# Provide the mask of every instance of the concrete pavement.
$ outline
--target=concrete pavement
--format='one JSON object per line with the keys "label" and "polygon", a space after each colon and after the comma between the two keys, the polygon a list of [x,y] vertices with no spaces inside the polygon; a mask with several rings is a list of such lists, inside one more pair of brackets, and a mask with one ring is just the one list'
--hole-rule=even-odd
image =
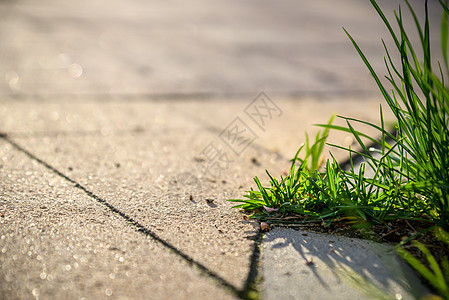
{"label": "concrete pavement", "polygon": [[276,228],[265,235],[263,246],[263,274],[264,278],[263,289],[264,299],[405,299],[419,299],[427,295],[428,291],[413,272],[411,268],[401,261],[395,253],[391,251],[391,246],[348,237],[293,230],[293,229]]}
{"label": "concrete pavement", "polygon": [[[249,276],[258,227],[256,223],[247,221],[226,199],[241,197],[245,189],[253,185],[252,176],[259,176],[266,183],[265,168],[278,175],[289,167],[288,155],[276,150],[279,145],[269,143],[273,137],[287,141],[296,135],[299,141],[306,124],[313,122],[307,112],[317,105],[315,100],[279,100],[275,103],[285,110],[279,120],[267,126],[265,132],[252,125],[258,138],[239,155],[235,154],[219,135],[225,119],[235,122],[234,113],[244,110],[244,100],[227,103],[225,110],[221,101],[206,104],[202,101],[155,102],[141,101],[126,103],[44,101],[39,103],[30,100],[2,102],[0,112],[4,120],[23,120],[20,125],[5,125],[7,137],[3,138],[1,150],[2,214],[2,262],[3,290],[7,298],[26,298],[37,293],[43,297],[92,298],[96,295],[136,298],[153,298],[210,298],[245,297],[249,290],[248,283],[255,279]],[[213,145],[229,158],[228,164],[220,160],[219,176],[214,177],[216,169],[211,162],[209,145]],[[355,107],[351,101],[342,99],[334,103],[333,109]],[[209,118],[191,117],[195,107],[201,108]],[[263,251],[262,267],[273,258],[265,258],[271,252]],[[326,116],[313,116],[314,122],[326,122]],[[337,135],[333,138],[343,142],[347,136]],[[294,118],[303,122],[285,122]],[[291,140],[284,149],[295,144]],[[25,120],[37,117],[37,122]],[[249,122],[241,112],[242,120]],[[278,263],[283,257],[275,256]],[[216,125],[206,119],[216,120]],[[166,260],[179,262],[174,265]]]}
{"label": "concrete pavement", "polygon": [[[0,44],[0,72],[4,79],[0,84],[0,237],[0,293],[4,299],[53,298],[85,299],[100,298],[236,299],[258,296],[254,289],[257,273],[265,279],[259,289],[266,298],[305,298],[287,281],[276,281],[276,287],[268,284],[279,271],[285,254],[272,244],[288,238],[293,246],[302,244],[302,234],[277,230],[270,232],[261,242],[257,223],[246,220],[226,199],[239,197],[252,185],[252,176],[265,177],[265,168],[277,175],[288,168],[290,159],[304,138],[303,131],[316,132],[315,123],[325,123],[333,112],[374,121],[378,119],[379,100],[370,77],[340,29],[344,25],[356,36],[374,59],[376,69],[383,69],[378,35],[385,32],[368,3],[348,0],[335,7],[332,1],[274,4],[268,1],[242,3],[238,2],[154,3],[138,1],[58,2],[48,0],[37,4],[30,1],[0,1],[0,32],[5,43]],[[322,290],[312,275],[285,269],[295,280],[309,282],[316,292]],[[329,141],[342,144],[352,143],[346,134],[333,133]],[[259,241],[262,245],[260,266],[257,261]],[[353,289],[350,285],[341,285],[341,290]],[[321,237],[310,234],[317,244]],[[257,106],[264,114],[253,114]],[[344,159],[345,153],[336,153],[337,158]],[[329,294],[314,294],[319,299]],[[394,274],[396,282],[403,275]],[[294,251],[284,257],[296,256]],[[280,288],[289,293],[277,293]]]}
{"label": "concrete pavement", "polygon": [[[44,97],[54,94],[73,95],[75,99],[84,99],[86,94],[96,98],[105,98],[143,94],[175,97],[190,94],[222,95],[235,94],[253,98],[255,93],[264,91],[271,95],[275,93],[299,96],[309,95],[362,94],[377,92],[369,75],[343,31],[343,26],[355,37],[373,63],[376,70],[384,70],[384,53],[380,38],[386,38],[387,45],[391,45],[386,30],[368,1],[350,0],[340,1],[338,5],[332,0],[322,0],[313,2],[288,0],[278,4],[268,0],[258,1],[208,1],[200,0],[191,2],[175,1],[160,3],[156,1],[97,1],[93,4],[85,0],[76,2],[47,0],[37,2],[26,0],[0,1],[0,34],[2,38],[0,66],[4,80],[0,80],[1,94],[30,95]],[[438,29],[440,17],[437,2],[430,1],[432,26]],[[401,1],[378,1],[385,8],[387,16],[394,17],[392,12]],[[421,8],[418,14],[422,18],[422,1],[415,0],[410,2]],[[432,44],[439,50],[437,35]],[[416,35],[410,37],[416,41]]]}

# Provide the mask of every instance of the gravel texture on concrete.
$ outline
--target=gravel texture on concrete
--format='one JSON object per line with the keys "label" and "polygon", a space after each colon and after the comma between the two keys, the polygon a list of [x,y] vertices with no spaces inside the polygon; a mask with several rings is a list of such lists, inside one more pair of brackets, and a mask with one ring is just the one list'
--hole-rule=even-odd
{"label": "gravel texture on concrete", "polygon": [[[224,297],[238,296],[246,289],[257,228],[255,223],[247,221],[226,199],[241,197],[246,189],[253,186],[252,176],[258,176],[266,183],[265,168],[277,176],[289,167],[288,155],[278,151],[294,132],[300,141],[304,131],[314,120],[324,123],[331,112],[360,113],[352,100],[330,101],[324,104],[311,99],[296,100],[280,99],[275,101],[283,114],[264,119],[266,127],[260,128],[243,112],[248,105],[238,101],[195,101],[161,102],[145,101],[123,102],[86,101],[81,103],[66,101],[0,101],[0,117],[5,120],[3,129],[9,134],[3,141],[1,173],[7,180],[2,180],[2,188],[7,191],[1,198],[3,218],[2,236],[6,238],[3,274],[8,292],[21,298],[34,291],[40,295],[52,297],[64,292],[70,297],[114,293],[132,298],[140,292],[147,293],[147,288],[136,284],[130,293],[126,281],[113,280],[114,286],[97,279],[118,276],[103,269],[109,267],[107,261],[97,260],[95,249],[99,248],[128,262],[131,269],[138,265],[159,270],[159,276],[177,281],[177,272],[191,272],[200,278],[197,287],[179,286],[179,295],[169,293],[164,280],[155,281],[149,276],[141,275],[140,280],[146,282],[161,295],[171,298],[198,296],[209,298],[200,288],[211,285],[211,292],[221,287]],[[14,250],[24,251],[19,237],[26,236],[31,241],[37,241],[33,248],[55,251],[50,249],[69,249],[56,238],[49,238],[48,245],[40,246],[42,228],[48,228],[49,232],[60,232],[64,241],[74,241],[69,248],[78,258],[62,262],[58,259],[52,260],[53,252],[47,254],[49,275],[60,269],[69,268],[82,257],[89,262],[94,261],[102,266],[86,264],[88,268],[98,269],[94,276],[100,283],[92,286],[90,277],[83,277],[84,273],[64,272],[64,280],[52,282],[52,286],[36,285],[43,268],[40,263],[14,263],[14,257],[21,257]],[[183,266],[174,270],[155,254],[149,266],[138,253],[145,252],[145,245],[138,249],[122,250],[135,242],[144,241],[159,251],[165,251]],[[238,117],[256,136],[255,140],[239,153],[241,143],[232,142],[226,130]],[[212,143],[230,159],[217,175],[207,168],[210,156],[205,150]],[[378,100],[373,99],[365,101],[365,107],[377,108]],[[18,282],[30,282],[25,290],[19,289]],[[274,268],[269,270],[265,277],[277,276]],[[112,226],[104,225],[103,232],[96,228],[98,222]],[[96,245],[83,246],[96,237]],[[264,254],[262,263],[273,261]],[[346,135],[336,135],[335,139],[344,140]],[[122,235],[127,235],[123,245],[119,242]],[[306,113],[318,109],[320,114]],[[28,216],[26,212],[33,209],[35,213]],[[35,252],[42,257],[47,252]],[[278,285],[290,285],[277,280]],[[18,200],[25,197],[33,202]],[[69,228],[62,233],[60,226]],[[282,263],[279,255],[275,261]],[[80,290],[75,292],[65,286]],[[294,142],[284,144],[292,147]],[[23,120],[18,124],[12,120]]]}
{"label": "gravel texture on concrete", "polygon": [[93,200],[84,192],[72,184],[15,149],[10,145],[0,140],[0,150],[1,164],[0,179],[2,192],[0,196],[0,210],[2,214],[0,220],[0,289],[2,299],[84,299],[105,298],[109,296],[122,299],[154,298],[161,299],[210,299],[217,298],[234,299],[233,294],[223,288],[215,281],[203,276],[186,261],[154,240],[140,233],[116,214]]}

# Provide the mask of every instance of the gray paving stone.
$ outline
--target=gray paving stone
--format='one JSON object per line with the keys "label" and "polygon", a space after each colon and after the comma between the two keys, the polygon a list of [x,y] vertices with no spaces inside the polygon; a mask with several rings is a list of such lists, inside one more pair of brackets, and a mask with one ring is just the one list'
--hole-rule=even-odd
{"label": "gray paving stone", "polygon": [[265,234],[262,246],[263,272],[263,299],[408,299],[419,299],[428,293],[426,289],[408,266],[393,252],[388,252],[392,247],[368,241],[340,236],[320,234],[300,230],[276,228]]}
{"label": "gray paving stone", "polygon": [[[203,100],[194,98],[174,101],[148,101],[138,97],[130,102],[124,99],[106,103],[100,100],[82,100],[78,101],[68,98],[58,98],[53,101],[35,101],[31,99],[18,101],[0,101],[0,115],[3,121],[2,130],[13,136],[22,137],[49,137],[67,134],[71,136],[98,136],[103,137],[134,134],[161,134],[161,130],[174,130],[180,127],[191,130],[192,139],[198,129],[210,132],[211,138],[220,141],[218,136],[236,117],[240,117],[257,135],[254,146],[265,150],[273,155],[278,154],[287,160],[293,157],[299,146],[304,140],[304,132],[308,132],[310,137],[314,137],[319,128],[313,125],[326,123],[332,114],[359,118],[379,124],[379,110],[382,100],[375,97],[367,97],[362,100],[356,97],[335,97],[331,99],[320,99],[307,97],[298,99],[272,96],[267,94],[270,98],[282,111],[282,115],[274,114],[271,118],[265,117],[266,125],[262,130],[244,112],[245,108],[252,103],[258,93],[250,96],[228,99],[219,99]],[[334,131],[329,136],[329,143],[347,145],[355,141],[347,134]],[[384,108],[384,117],[387,124],[392,125],[392,114]],[[346,159],[346,153],[333,150],[337,159]],[[375,136],[376,132],[366,127],[361,128],[366,132]],[[333,124],[346,125],[342,120],[336,120]],[[329,147],[323,152],[327,156]]]}
{"label": "gray paving stone", "polygon": [[[244,189],[251,185],[253,175],[264,175],[264,167],[272,166],[280,172],[279,166],[274,167],[271,153],[253,149],[247,151],[240,156],[234,155],[228,169],[214,181],[201,172],[199,159],[202,151],[210,142],[220,143],[217,133],[207,131],[179,113],[157,103],[127,105],[128,110],[120,110],[115,106],[97,102],[97,106],[81,106],[92,113],[78,113],[74,106],[61,106],[58,112],[62,117],[55,123],[48,122],[41,135],[12,133],[11,138],[20,145],[115,208],[129,216],[172,245],[223,278],[238,289],[243,289],[248,272],[255,231],[254,226],[243,219],[241,214],[225,199],[241,197]],[[81,128],[98,128],[92,131],[80,131],[74,123],[70,131],[51,134],[50,128],[63,128],[67,120],[64,116],[70,113],[78,114],[83,118],[79,122]],[[135,117],[128,112],[131,107],[139,115],[147,115],[138,131],[133,130],[133,120],[128,124],[125,120]],[[107,112],[107,118],[94,117],[97,111]],[[257,157],[260,165],[251,162],[253,156]],[[183,182],[188,174],[192,174],[193,178]],[[123,127],[132,129],[123,134]],[[30,115],[26,109],[21,114]]]}
{"label": "gray paving stone", "polygon": [[[291,135],[296,133],[303,140],[303,132],[314,120],[325,122],[332,111],[348,111],[348,107],[354,107],[353,113],[359,113],[351,100],[326,101],[322,103],[312,100],[305,99],[298,104],[297,100],[279,99],[276,104],[283,109],[283,115],[267,120],[265,131],[250,123],[243,111],[248,106],[241,101],[219,101],[207,102],[194,100],[177,102],[119,101],[112,102],[90,101],[80,103],[68,101],[0,101],[0,117],[5,120],[3,129],[9,134],[9,138],[60,173],[57,183],[71,189],[77,184],[100,199],[90,198],[92,205],[104,201],[113,208],[129,216],[143,227],[222,278],[238,290],[243,290],[248,275],[254,237],[257,231],[256,225],[243,220],[242,215],[225,199],[241,197],[245,189],[253,185],[252,177],[257,175],[266,183],[265,168],[277,176],[289,166],[288,160],[275,150],[296,146],[301,142],[291,141]],[[237,117],[241,117],[258,135],[258,140],[239,155],[234,154],[218,135]],[[202,152],[211,141],[230,156],[232,163],[216,178],[212,178],[201,169]],[[1,170],[5,176],[11,172],[11,166],[17,164],[8,162],[7,155],[14,151],[8,145],[5,158],[7,163]],[[40,182],[33,182],[29,176],[23,176],[24,185],[40,187]],[[375,108],[378,104],[377,99],[373,99],[365,103]],[[45,202],[46,197],[44,193],[36,201]],[[5,203],[15,195],[5,195]],[[25,167],[37,161],[26,161]],[[122,218],[122,226],[126,226],[127,220]],[[4,182],[6,188],[11,189],[10,184]],[[75,281],[84,280],[78,276]],[[307,113],[318,110],[317,114]],[[18,125],[17,119],[23,120]],[[26,225],[22,231],[27,232]]]}
{"label": "gray paving stone", "polygon": [[231,299],[235,298],[231,292],[223,288],[212,278],[203,275],[184,260],[155,241],[141,234],[115,214],[94,201],[84,193],[63,179],[4,142],[0,141],[1,168],[0,173],[1,190],[0,199],[0,274],[0,290],[3,299],[91,299],[95,298],[136,299],[148,298],[169,299],[212,299],[216,298]]}
{"label": "gray paving stone", "polygon": [[[342,29],[343,25],[351,32],[371,59],[376,70],[384,70],[384,53],[380,39],[389,35],[368,1],[351,0],[339,1],[338,7],[333,0],[307,1],[285,1],[281,4],[270,1],[197,1],[186,3],[182,1],[159,2],[155,1],[96,1],[95,5],[88,1],[64,1],[46,0],[37,2],[26,0],[0,2],[0,33],[3,41],[0,46],[0,93],[4,95],[38,94],[43,97],[54,94],[99,94],[116,96],[122,94],[164,94],[215,93],[224,94],[255,93],[263,90],[271,93],[292,94],[326,94],[371,93],[377,89]],[[430,1],[432,27],[438,28],[440,18],[437,1]],[[392,8],[397,8],[399,1],[381,0],[380,4],[392,18]],[[410,1],[418,7],[418,15],[422,16],[422,0]],[[435,49],[439,49],[437,35],[432,38]],[[417,39],[416,35],[410,34],[411,39]]]}

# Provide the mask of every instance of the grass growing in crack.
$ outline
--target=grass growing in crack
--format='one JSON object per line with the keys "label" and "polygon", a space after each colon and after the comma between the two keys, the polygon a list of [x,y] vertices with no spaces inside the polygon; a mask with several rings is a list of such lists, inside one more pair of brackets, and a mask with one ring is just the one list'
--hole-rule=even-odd
{"label": "grass growing in crack", "polygon": [[[261,219],[265,219],[273,212],[284,215],[288,213],[293,213],[310,216],[312,221],[323,218],[322,213],[317,211],[318,207],[324,207],[321,191],[325,185],[322,174],[317,171],[319,167],[323,149],[329,129],[327,127],[322,134],[319,130],[314,142],[311,146],[306,135],[306,144],[302,144],[292,161],[290,172],[287,176],[283,177],[278,180],[267,171],[271,186],[268,188],[263,187],[258,177],[255,177],[254,180],[259,190],[256,191],[252,189],[243,196],[247,199],[230,199],[227,201],[236,202],[243,202],[234,207],[249,210],[259,211],[252,216]],[[304,159],[299,158],[299,154],[305,149]],[[327,124],[331,125],[334,115]],[[298,161],[300,164],[299,168],[297,165]],[[327,169],[332,172],[331,168]]]}
{"label": "grass growing in crack", "polygon": [[[348,32],[346,33],[376,82],[390,109],[396,118],[396,134],[391,134],[385,127],[382,108],[380,110],[380,125],[353,118],[341,117],[348,127],[332,125],[333,116],[328,124],[318,125],[324,128],[324,132],[317,135],[311,147],[307,137],[305,144],[301,145],[294,158],[288,175],[278,180],[267,171],[270,182],[270,187],[264,187],[258,178],[253,178],[259,190],[249,190],[244,199],[232,199],[228,201],[241,202],[234,207],[255,211],[254,218],[268,219],[273,215],[282,216],[291,213],[307,216],[309,220],[321,220],[328,224],[342,218],[358,218],[368,222],[381,223],[390,220],[404,219],[425,221],[449,230],[449,92],[444,83],[444,75],[449,73],[447,56],[444,55],[444,71],[438,63],[439,71],[438,75],[432,71],[429,22],[426,2],[426,17],[424,27],[420,23],[412,7],[405,1],[413,17],[420,39],[423,55],[423,63],[420,62],[404,28],[401,10],[394,12],[400,33],[395,33],[387,19],[375,0],[370,0],[392,36],[395,46],[401,57],[400,66],[394,64],[389,51],[384,43],[386,54],[385,62],[388,74],[386,77],[393,90],[389,93],[357,44]],[[318,172],[322,150],[330,129],[345,131],[352,134],[360,147],[360,151],[336,145],[332,146],[348,151],[351,158],[353,154],[363,156],[365,160],[357,171],[351,161],[350,170],[343,170],[334,158],[325,162],[325,172]],[[443,36],[442,49],[447,52],[447,6],[441,1],[443,15],[442,30]],[[379,134],[375,137],[363,133],[353,128],[356,123],[367,125],[377,130]],[[376,143],[379,149],[368,149],[363,139]],[[367,164],[375,171],[373,176],[365,176]],[[299,157],[305,151],[304,159]]]}
{"label": "grass growing in crack", "polygon": [[[390,92],[385,87],[358,45],[349,33],[345,31],[353,45],[372,75],[396,120],[396,130],[393,135],[386,129],[381,106],[380,111],[380,125],[353,118],[338,116],[346,122],[346,127],[332,125],[333,117],[328,124],[318,125],[325,129],[315,137],[315,141],[310,147],[307,135],[305,144],[301,145],[292,162],[289,174],[278,180],[267,171],[271,186],[264,187],[258,177],[253,178],[259,190],[249,190],[242,199],[229,199],[240,204],[234,207],[254,211],[251,217],[263,220],[286,220],[291,216],[302,215],[302,222],[322,221],[326,226],[336,221],[348,220],[359,226],[374,224],[388,224],[388,221],[411,220],[427,224],[427,229],[410,237],[408,241],[423,233],[435,228],[449,229],[449,90],[445,84],[445,78],[449,74],[448,51],[448,3],[440,0],[443,15],[441,26],[443,59],[444,65],[434,64],[431,56],[429,18],[426,0],[425,7],[425,20],[423,26],[408,1],[404,0],[413,18],[419,37],[423,55],[420,60],[405,29],[401,8],[394,14],[398,29],[396,33],[375,0],[370,1],[386,26],[394,42],[394,49],[400,56],[400,64],[395,64],[383,40],[386,53],[385,62],[387,74],[386,79],[392,87]],[[345,131],[353,135],[359,146],[359,151],[337,145],[332,146],[348,151],[351,159],[349,170],[343,170],[333,157],[326,161],[324,172],[319,171],[322,150],[329,130]],[[433,272],[420,265],[400,249],[401,254],[448,299],[447,272],[445,281],[441,271],[424,246],[415,241],[415,244],[428,258]],[[367,135],[355,129],[356,124],[369,126],[379,133],[375,136]],[[362,156],[365,160],[357,170],[352,162],[353,153]],[[379,149],[368,149],[364,139],[377,144]],[[366,175],[367,165],[375,171],[373,176]],[[299,157],[304,150],[304,158]],[[448,268],[446,259],[443,263]]]}

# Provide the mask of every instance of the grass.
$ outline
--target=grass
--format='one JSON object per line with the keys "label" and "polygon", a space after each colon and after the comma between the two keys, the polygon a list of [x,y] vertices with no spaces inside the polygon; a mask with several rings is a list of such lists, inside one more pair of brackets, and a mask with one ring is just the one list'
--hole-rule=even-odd
{"label": "grass", "polygon": [[[449,231],[449,90],[444,83],[449,71],[447,51],[448,38],[447,3],[440,0],[443,15],[441,24],[443,65],[433,60],[430,44],[430,31],[427,0],[425,4],[425,19],[422,25],[408,0],[404,1],[413,19],[419,38],[419,46],[423,56],[418,59],[417,52],[405,29],[401,7],[395,14],[396,32],[375,0],[369,0],[386,26],[394,43],[394,49],[389,50],[382,40],[385,50],[386,80],[390,86],[388,91],[352,36],[345,30],[351,42],[374,79],[396,121],[395,134],[390,133],[384,122],[382,106],[380,110],[380,125],[353,118],[339,116],[347,126],[332,125],[333,118],[326,124],[320,125],[324,131],[318,133],[311,145],[306,134],[306,143],[301,145],[293,159],[289,174],[279,180],[266,171],[271,185],[264,188],[258,177],[254,178],[258,190],[248,190],[243,199],[229,199],[238,203],[235,207],[253,212],[252,218],[282,222],[291,222],[291,217],[296,215],[298,222],[322,222],[327,226],[336,221],[349,221],[358,226],[373,224],[387,225],[393,221],[403,220],[420,222],[426,225],[426,229],[411,237],[407,241],[422,233],[439,228]],[[319,171],[322,160],[322,153],[329,130],[340,130],[352,134],[360,150],[333,145],[350,153],[350,169],[343,170],[334,158],[326,161],[324,171]],[[436,282],[442,295],[449,299],[441,278],[434,263],[431,263],[433,274],[409,260],[414,267],[425,273],[425,277]],[[368,135],[356,129],[358,125],[366,125],[377,130],[377,135]],[[355,168],[352,160],[353,154],[365,158],[359,168]],[[392,50],[400,55],[400,63],[395,63],[392,57]],[[375,171],[373,176],[366,175],[367,165]],[[364,140],[377,145],[376,149],[369,149]],[[415,241],[416,246],[423,252],[426,248]],[[401,249],[403,256],[408,257],[405,253]]]}
{"label": "grass", "polygon": [[[375,1],[370,1],[389,30],[401,59],[400,66],[395,65],[387,48],[385,62],[388,74],[386,78],[393,88],[389,93],[353,38],[347,33],[349,38],[376,82],[397,122],[395,134],[390,133],[385,126],[382,108],[380,110],[380,125],[356,119],[338,116],[346,122],[347,127],[332,125],[333,116],[328,124],[320,125],[325,131],[318,133],[312,146],[306,135],[306,143],[301,145],[292,162],[289,174],[278,180],[267,171],[270,182],[270,187],[263,187],[258,177],[253,178],[259,190],[252,189],[243,196],[247,199],[231,199],[228,201],[241,202],[234,207],[255,211],[254,218],[268,219],[272,214],[281,215],[292,213],[304,215],[309,220],[321,220],[328,224],[343,217],[357,217],[363,220],[379,224],[392,220],[404,219],[409,220],[420,220],[449,230],[449,91],[444,84],[444,75],[448,73],[448,59],[444,55],[444,73],[440,65],[438,76],[432,70],[430,44],[430,32],[426,3],[426,17],[424,27],[420,24],[412,7],[405,1],[414,19],[420,39],[423,55],[421,64],[404,28],[401,9],[395,14],[400,33],[395,33],[386,17]],[[322,151],[329,130],[339,130],[351,133],[357,141],[360,151],[336,145],[331,145],[349,152],[351,159],[354,154],[364,157],[364,161],[357,170],[351,161],[349,170],[343,170],[334,158],[325,162],[325,172],[319,172]],[[356,130],[353,125],[359,123],[376,129],[379,135],[371,136]],[[441,2],[444,12],[442,32],[447,37],[447,7]],[[378,149],[368,149],[363,139],[368,140],[378,145]],[[365,176],[367,164],[375,171],[373,176]],[[443,39],[443,50],[447,48],[447,38]],[[304,156],[300,159],[301,152],[305,152]]]}
{"label": "grass", "polygon": [[[445,299],[449,299],[449,262],[447,254],[441,260],[441,268],[440,266],[435,258],[431,253],[428,248],[418,241],[413,241],[413,245],[419,249],[425,256],[430,267],[428,267],[413,256],[403,248],[399,248],[397,251],[401,256],[405,260],[423,276],[430,284],[434,286]],[[435,236],[442,242],[449,246],[449,233],[437,227],[434,231]]]}

